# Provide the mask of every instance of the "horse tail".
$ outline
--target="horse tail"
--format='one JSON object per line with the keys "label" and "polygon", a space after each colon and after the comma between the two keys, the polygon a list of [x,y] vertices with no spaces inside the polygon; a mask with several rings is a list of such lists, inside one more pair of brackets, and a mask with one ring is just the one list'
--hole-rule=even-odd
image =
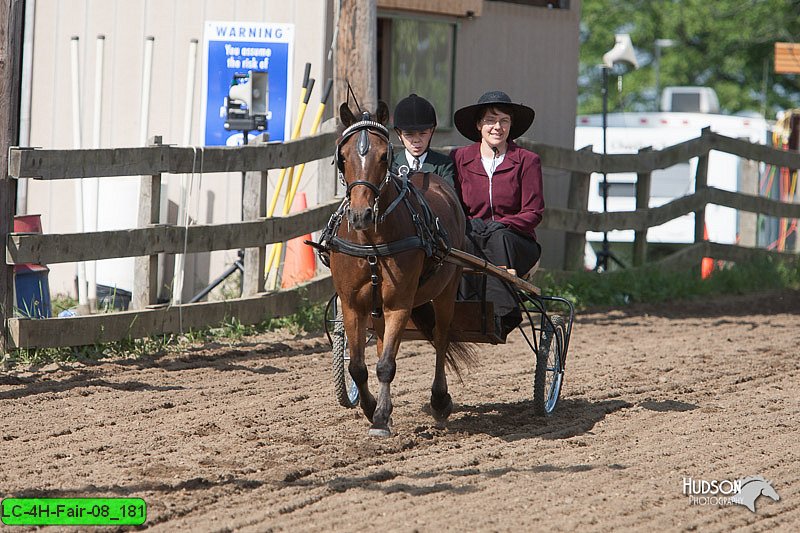
{"label": "horse tail", "polygon": [[[456,375],[460,382],[463,382],[462,377],[462,370],[464,367],[469,368],[475,366],[478,360],[476,351],[473,344],[461,342],[451,341],[448,345],[445,355],[446,366]],[[435,324],[435,312],[432,303],[428,302],[412,309],[410,318],[416,327],[435,348],[433,333]],[[451,338],[459,330],[451,324],[449,332]]]}

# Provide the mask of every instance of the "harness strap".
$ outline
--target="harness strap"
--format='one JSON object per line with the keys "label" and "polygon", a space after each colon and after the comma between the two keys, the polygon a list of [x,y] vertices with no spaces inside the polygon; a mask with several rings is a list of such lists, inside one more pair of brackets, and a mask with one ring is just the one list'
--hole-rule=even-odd
{"label": "harness strap", "polygon": [[377,262],[377,258],[374,254],[367,257],[367,259],[371,273],[372,297],[373,309],[370,314],[375,319],[381,318],[383,315],[382,307],[380,303],[379,282]]}
{"label": "harness strap", "polygon": [[333,236],[327,242],[327,249],[346,254],[351,256],[368,258],[371,256],[386,256],[424,247],[422,240],[419,236],[411,236],[395,241],[377,244],[361,245],[342,239],[337,236]]}

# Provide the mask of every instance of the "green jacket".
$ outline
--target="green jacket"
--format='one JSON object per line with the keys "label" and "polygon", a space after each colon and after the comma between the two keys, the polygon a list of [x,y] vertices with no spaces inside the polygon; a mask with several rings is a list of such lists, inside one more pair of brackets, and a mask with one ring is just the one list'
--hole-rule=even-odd
{"label": "green jacket", "polygon": [[[421,172],[428,172],[437,174],[452,186],[454,186],[455,174],[455,167],[451,158],[438,152],[432,150],[428,150],[427,155],[420,169]],[[410,166],[406,158],[406,152],[404,148],[395,152],[393,159],[393,167],[396,172],[402,165]]]}

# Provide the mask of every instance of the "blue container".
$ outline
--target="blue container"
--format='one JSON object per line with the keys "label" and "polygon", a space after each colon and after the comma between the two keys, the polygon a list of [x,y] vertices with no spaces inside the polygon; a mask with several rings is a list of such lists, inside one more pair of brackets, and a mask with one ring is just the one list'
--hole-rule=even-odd
{"label": "blue container", "polygon": [[46,266],[34,264],[20,264],[15,266],[15,277],[17,312],[20,316],[31,318],[51,318],[51,302],[48,278],[49,270]]}

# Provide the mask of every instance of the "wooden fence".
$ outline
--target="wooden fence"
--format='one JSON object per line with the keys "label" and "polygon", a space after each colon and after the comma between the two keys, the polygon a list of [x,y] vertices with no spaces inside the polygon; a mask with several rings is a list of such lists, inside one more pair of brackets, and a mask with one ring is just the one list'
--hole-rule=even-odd
{"label": "wooden fence", "polygon": [[[645,261],[647,248],[646,233],[648,228],[658,226],[678,217],[691,213],[695,214],[694,244],[662,260],[663,265],[680,268],[690,265],[698,265],[703,257],[734,261],[744,261],[767,255],[795,260],[796,254],[708,242],[704,238],[705,204],[713,204],[748,212],[783,218],[800,218],[800,204],[785,203],[763,197],[728,191],[707,186],[709,152],[714,150],[779,167],[800,169],[800,153],[785,151],[724,136],[705,128],[700,137],[657,151],[645,149],[635,154],[613,154],[605,155],[593,153],[590,147],[578,151],[538,144],[523,139],[516,141],[522,146],[538,153],[545,166],[570,171],[571,177],[566,208],[547,207],[540,228],[566,232],[565,261],[567,270],[582,269],[586,231],[634,230],[634,266],[642,265]],[[637,173],[636,192],[636,207],[635,211],[599,213],[587,211],[590,177],[594,172],[611,174],[629,172]],[[648,208],[652,172],[687,161],[698,156],[694,193],[671,201],[658,207]]]}
{"label": "wooden fence", "polygon": [[[139,228],[78,234],[8,234],[5,261],[8,265],[28,262],[48,264],[128,257],[136,257],[132,311],[47,319],[6,317],[7,348],[19,348],[85,345],[185,331],[217,325],[233,316],[244,324],[258,323],[269,317],[290,314],[297,310],[303,296],[317,302],[333,292],[329,276],[316,279],[298,289],[265,293],[265,244],[284,241],[324,227],[339,201],[331,201],[291,216],[266,218],[267,170],[292,166],[332,155],[336,136],[329,133],[280,144],[255,144],[237,148],[221,147],[192,148],[161,145],[156,137],[152,146],[137,148],[75,150],[12,149],[9,160],[9,176],[13,178],[60,179],[100,177],[142,176],[139,201]],[[245,248],[242,297],[223,301],[175,305],[156,305],[158,253],[179,254]],[[194,173],[245,172],[243,207],[244,221],[224,224],[179,226],[158,224],[162,173],[183,174]]]}
{"label": "wooden fence", "polygon": [[[318,302],[333,293],[329,276],[318,278],[297,289],[264,293],[265,244],[283,241],[322,228],[339,201],[335,200],[287,217],[266,217],[266,171],[332,156],[336,135],[329,133],[286,143],[197,149],[156,144],[142,148],[83,150],[11,149],[9,161],[10,178],[61,179],[141,175],[138,229],[77,234],[8,234],[5,257],[7,265],[28,262],[49,264],[136,256],[134,311],[63,318],[39,319],[5,317],[6,347],[17,348],[83,345],[178,332],[216,325],[234,316],[243,324],[257,323],[268,317],[292,314],[301,302],[301,295]],[[634,255],[636,265],[645,262],[647,229],[686,214],[695,213],[695,243],[663,261],[669,265],[698,264],[703,256],[740,262],[764,254],[795,259],[796,255],[703,241],[704,206],[710,203],[777,217],[800,218],[800,205],[707,187],[708,152],[716,150],[781,167],[800,168],[800,155],[722,136],[705,129],[700,137],[659,151],[642,151],[637,154],[604,156],[587,150],[576,151],[520,140],[519,144],[538,153],[546,167],[571,171],[567,208],[548,207],[541,228],[567,232],[566,268],[581,269],[586,231],[635,230]],[[225,301],[156,306],[156,258],[159,253],[179,254],[245,248],[245,264],[242,297]],[[244,222],[183,227],[157,224],[162,174],[200,172],[245,172]],[[586,210],[591,172],[637,172],[637,210],[629,212],[593,213]],[[698,156],[695,193],[655,208],[647,208],[651,171],[668,167]],[[11,288],[3,288],[6,302]]]}

